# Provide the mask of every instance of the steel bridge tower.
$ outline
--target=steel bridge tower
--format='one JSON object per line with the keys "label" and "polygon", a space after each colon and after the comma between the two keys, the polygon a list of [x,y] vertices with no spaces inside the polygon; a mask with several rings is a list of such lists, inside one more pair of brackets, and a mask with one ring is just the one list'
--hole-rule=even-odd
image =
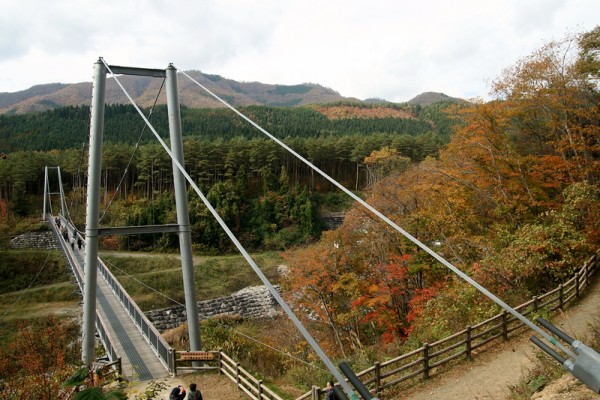
{"label": "steel bridge tower", "polygon": [[[95,340],[97,268],[99,236],[105,234],[128,234],[162,232],[177,232],[179,237],[185,299],[191,351],[201,351],[201,345],[191,242],[186,183],[183,175],[176,164],[184,165],[180,106],[177,85],[177,70],[170,64],[166,70],[116,66],[107,66],[101,58],[95,64],[92,98],[86,215],[85,239],[86,247],[84,271],[85,275],[84,288],[83,332],[82,360],[90,368],[94,360]],[[106,75],[109,68],[112,73],[116,74],[146,76],[166,79],[167,101],[171,147],[173,155],[173,170],[177,216],[177,225],[109,228],[100,228],[99,223],[100,192],[106,82]]]}

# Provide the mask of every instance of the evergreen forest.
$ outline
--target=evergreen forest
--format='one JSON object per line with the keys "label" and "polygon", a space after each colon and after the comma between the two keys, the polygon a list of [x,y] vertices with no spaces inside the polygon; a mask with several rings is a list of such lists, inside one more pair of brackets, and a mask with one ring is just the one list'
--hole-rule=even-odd
{"label": "evergreen forest", "polygon": [[[309,242],[319,237],[323,227],[319,213],[343,210],[348,200],[332,190],[332,185],[285,149],[269,139],[229,110],[183,108],[182,113],[184,140],[185,167],[236,234],[246,238],[245,245],[257,250],[278,249]],[[440,147],[448,141],[451,120],[442,111],[447,102],[420,109],[407,105],[340,103],[316,107],[297,108],[249,107],[242,111],[306,159],[348,187],[361,192],[373,180],[374,172],[381,169],[378,160],[365,164],[365,158],[384,148],[393,149],[396,158],[412,163],[436,155]],[[0,131],[5,137],[3,150],[6,157],[0,164],[0,198],[18,214],[25,215],[33,198],[42,194],[44,166],[60,166],[65,189],[71,198],[73,219],[81,224],[87,157],[89,107],[67,107],[36,114],[0,116]],[[104,224],[121,225],[159,224],[173,222],[172,165],[168,155],[150,132],[132,106],[111,105],[106,108],[105,137],[103,156],[103,199],[107,208]],[[231,244],[198,200],[192,196],[190,212],[199,251],[231,251]],[[120,245],[129,249],[154,249],[171,250],[175,248],[174,235],[127,238]],[[147,111],[158,132],[168,132],[167,110],[164,105]],[[342,109],[349,115],[367,108],[374,117],[330,118],[324,113]],[[377,117],[385,110],[401,112],[402,117]]]}

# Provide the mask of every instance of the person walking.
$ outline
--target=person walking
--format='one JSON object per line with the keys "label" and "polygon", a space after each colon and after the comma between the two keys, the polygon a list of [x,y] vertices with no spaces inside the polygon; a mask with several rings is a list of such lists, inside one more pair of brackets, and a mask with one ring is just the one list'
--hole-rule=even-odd
{"label": "person walking", "polygon": [[196,383],[191,383],[189,388],[190,388],[189,392],[188,393],[188,400],[203,400],[202,395],[199,389],[197,389],[197,387]]}
{"label": "person walking", "polygon": [[326,391],[326,400],[337,400],[337,397],[334,391],[334,383],[333,381],[329,381],[327,382]]}
{"label": "person walking", "polygon": [[72,237],[69,239],[73,252],[75,248],[75,238],[73,237]]}

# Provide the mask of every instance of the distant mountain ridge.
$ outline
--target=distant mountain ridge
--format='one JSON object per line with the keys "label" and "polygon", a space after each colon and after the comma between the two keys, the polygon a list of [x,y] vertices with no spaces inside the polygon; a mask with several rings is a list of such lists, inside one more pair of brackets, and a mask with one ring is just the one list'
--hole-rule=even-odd
{"label": "distant mountain ridge", "polygon": [[46,95],[51,94],[69,85],[66,84],[55,83],[47,84],[36,85],[26,90],[21,91],[12,93],[0,93],[0,110],[11,106],[19,103],[33,97]]}
{"label": "distant mountain ridge", "polygon": [[[233,106],[262,105],[280,107],[295,107],[310,104],[323,104],[343,101],[362,102],[358,99],[344,97],[334,90],[314,83],[306,83],[294,85],[265,84],[258,82],[240,82],[216,75],[206,74],[199,71],[188,71],[187,74]],[[56,83],[37,85],[22,91],[11,93],[0,93],[0,114],[23,114],[44,111],[61,107],[87,105],[91,104],[92,88],[91,81],[71,84]],[[139,106],[144,107],[151,107],[155,101],[159,104],[166,104],[166,94],[164,86],[161,91],[162,79],[137,76],[120,76],[120,81]],[[191,108],[220,108],[225,106],[212,97],[192,81],[183,76],[178,77],[180,103]],[[129,104],[128,100],[113,78],[108,78],[106,88],[106,104]],[[408,101],[409,104],[418,104],[425,106],[440,101],[464,102],[441,93],[425,92]],[[389,103],[383,99],[366,99],[363,103],[380,104]]]}
{"label": "distant mountain ridge", "polygon": [[466,103],[468,102],[462,99],[449,96],[443,93],[435,92],[425,92],[418,95],[412,99],[407,102],[410,104],[419,105],[424,107],[432,104],[440,102],[462,103]]}
{"label": "distant mountain ridge", "polygon": [[[260,105],[290,107],[318,103],[326,103],[349,99],[342,96],[337,92],[317,84],[309,83],[294,85],[265,84],[257,82],[240,82],[224,78],[218,75],[205,74],[199,71],[187,71],[188,75],[234,106]],[[72,84],[55,84],[37,85],[23,91],[12,93],[0,93],[0,114],[5,113],[23,114],[67,106],[89,105],[91,103],[92,87],[91,81]],[[136,76],[120,76],[119,80],[140,107],[151,107],[160,91],[157,103],[166,104],[166,93],[164,87],[160,90],[162,79]],[[217,108],[225,106],[212,97],[190,80],[183,76],[178,77],[180,103],[191,108]],[[106,88],[106,104],[129,104],[128,100],[113,78],[108,78]]]}

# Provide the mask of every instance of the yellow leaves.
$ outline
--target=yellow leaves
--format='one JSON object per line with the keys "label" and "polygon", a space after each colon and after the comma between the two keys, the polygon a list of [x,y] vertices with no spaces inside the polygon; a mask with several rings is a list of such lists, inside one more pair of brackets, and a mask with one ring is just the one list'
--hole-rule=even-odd
{"label": "yellow leaves", "polygon": [[386,176],[390,175],[392,173],[400,173],[406,170],[409,166],[411,162],[410,158],[401,156],[397,149],[386,146],[379,150],[375,150],[363,160],[367,169],[367,173],[368,185],[372,185]]}

